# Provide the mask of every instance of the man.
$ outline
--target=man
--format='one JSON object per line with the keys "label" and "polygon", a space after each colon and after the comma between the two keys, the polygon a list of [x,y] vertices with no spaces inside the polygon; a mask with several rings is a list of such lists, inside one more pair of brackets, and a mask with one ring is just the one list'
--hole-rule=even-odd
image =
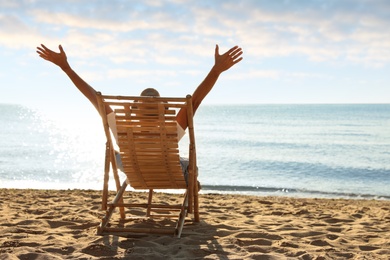
{"label": "man", "polygon": [[[214,65],[201,84],[196,89],[192,95],[193,109],[194,114],[201,103],[206,96],[214,86],[221,73],[229,69],[243,59],[241,55],[243,54],[242,49],[237,46],[233,47],[223,54],[219,55],[219,46],[216,45],[214,57],[215,61]],[[69,65],[66,54],[61,45],[59,45],[59,53],[53,51],[46,47],[45,45],[41,44],[41,47],[37,47],[37,52],[40,57],[58,66],[64,71],[79,90],[95,107],[99,112],[96,91],[77,74]],[[184,108],[179,111],[177,117],[179,141],[184,134],[187,127],[187,110]],[[157,90],[151,88],[147,88],[140,94],[143,96],[160,96]],[[111,123],[116,121],[112,119],[113,113],[111,108],[107,107],[106,111],[111,129],[115,129],[117,127]],[[188,161],[182,161],[183,173],[187,180],[187,174],[186,169],[188,165]],[[119,153],[117,157],[118,165],[121,165]]]}
{"label": "man", "polygon": [[[216,44],[215,53],[215,63],[208,74],[200,85],[196,89],[192,95],[192,98],[194,114],[203,100],[213,87],[218,79],[221,73],[229,69],[234,65],[242,60],[242,49],[237,46],[233,47],[222,55],[219,54],[219,46]],[[41,47],[37,47],[37,52],[41,58],[51,62],[60,67],[64,71],[79,90],[95,107],[98,110],[96,91],[77,74],[70,66],[67,60],[67,57],[61,45],[59,45],[59,53],[53,51],[46,47],[45,45],[41,44]],[[187,114],[184,108],[178,114],[177,121],[184,131],[187,127]],[[157,91],[153,89],[146,89],[144,95],[159,95]],[[108,108],[107,115],[113,111]],[[148,93],[155,93],[153,94],[146,94]]]}

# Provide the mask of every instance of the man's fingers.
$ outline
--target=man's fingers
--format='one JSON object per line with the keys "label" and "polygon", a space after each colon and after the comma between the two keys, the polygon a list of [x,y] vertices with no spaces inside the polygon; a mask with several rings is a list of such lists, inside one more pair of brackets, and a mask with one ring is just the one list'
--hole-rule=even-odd
{"label": "man's fingers", "polygon": [[233,60],[233,64],[235,64],[239,62],[244,58],[242,57],[241,57],[238,59]]}
{"label": "man's fingers", "polygon": [[233,60],[234,60],[241,56],[243,53],[240,48],[238,52],[236,52],[232,53],[231,56]]}
{"label": "man's fingers", "polygon": [[229,50],[229,55],[233,57],[239,55],[243,54],[242,53],[242,49],[238,47],[234,48],[233,49]]}
{"label": "man's fingers", "polygon": [[49,50],[45,45],[41,44],[41,45],[45,50]]}
{"label": "man's fingers", "polygon": [[234,52],[238,50],[238,51],[242,49],[237,46],[235,46],[233,47],[226,52],[230,54],[228,55],[230,55]]}
{"label": "man's fingers", "polygon": [[215,52],[215,56],[219,56],[219,47],[217,43],[216,45]]}

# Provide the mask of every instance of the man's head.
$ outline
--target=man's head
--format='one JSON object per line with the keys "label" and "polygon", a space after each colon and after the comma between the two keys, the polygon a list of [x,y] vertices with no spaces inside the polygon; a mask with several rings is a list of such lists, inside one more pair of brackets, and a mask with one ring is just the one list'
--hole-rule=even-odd
{"label": "man's head", "polygon": [[156,89],[152,88],[148,88],[144,89],[141,93],[141,96],[145,96],[158,97],[160,96],[159,92]]}
{"label": "man's head", "polygon": [[[135,106],[132,108],[138,109],[143,111],[138,112],[138,115],[146,116],[150,117],[151,116],[158,116],[158,114],[155,114],[157,108],[154,101],[150,100],[140,101],[135,100],[134,102],[137,103],[143,103],[143,105],[141,107]],[[160,97],[160,95],[158,91],[156,89],[152,88],[146,88],[141,92],[140,96],[145,97]],[[145,113],[145,111],[149,111],[150,112],[152,109],[153,113],[149,113]],[[154,105],[148,105],[152,103]],[[145,104],[145,103],[147,103],[146,107]]]}

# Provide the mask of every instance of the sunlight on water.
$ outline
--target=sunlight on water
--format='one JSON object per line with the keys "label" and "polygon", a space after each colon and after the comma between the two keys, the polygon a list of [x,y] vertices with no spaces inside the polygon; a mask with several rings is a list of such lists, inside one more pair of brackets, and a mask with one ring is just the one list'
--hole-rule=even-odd
{"label": "sunlight on water", "polygon": [[[74,182],[82,184],[93,188],[95,183],[101,183],[104,163],[105,139],[101,121],[98,117],[84,117],[82,118],[73,118],[59,122],[55,122],[57,127],[52,133],[52,137],[50,141],[53,151],[56,156],[55,163],[55,168],[61,171],[71,170],[71,177]],[[95,188],[100,188],[100,185]]]}
{"label": "sunlight on water", "polygon": [[[7,126],[7,130],[3,130],[3,134],[16,139],[12,140],[6,140],[8,145],[8,151],[3,151],[4,162],[1,168],[1,173],[4,179],[2,185],[8,185],[16,179],[22,181],[18,185],[30,187],[37,187],[37,185],[48,188],[64,187],[71,188],[75,186],[100,189],[104,160],[105,140],[99,117],[76,117],[72,118],[63,116],[59,117],[55,116],[42,115],[42,113],[25,109],[20,109],[17,118],[9,118]],[[52,183],[51,187],[47,187],[48,183]],[[25,125],[29,127],[26,130]]]}

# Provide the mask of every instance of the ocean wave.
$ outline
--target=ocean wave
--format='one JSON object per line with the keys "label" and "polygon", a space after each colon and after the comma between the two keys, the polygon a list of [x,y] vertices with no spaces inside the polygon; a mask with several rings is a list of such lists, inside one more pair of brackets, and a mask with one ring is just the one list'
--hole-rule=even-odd
{"label": "ocean wave", "polygon": [[325,191],[312,190],[304,189],[284,188],[280,187],[270,187],[248,186],[239,186],[217,185],[202,185],[202,191],[205,193],[231,193],[252,195],[273,196],[286,196],[297,197],[320,198],[335,198],[358,199],[367,199],[386,200],[390,200],[390,195],[381,195],[365,194],[341,192]]}

